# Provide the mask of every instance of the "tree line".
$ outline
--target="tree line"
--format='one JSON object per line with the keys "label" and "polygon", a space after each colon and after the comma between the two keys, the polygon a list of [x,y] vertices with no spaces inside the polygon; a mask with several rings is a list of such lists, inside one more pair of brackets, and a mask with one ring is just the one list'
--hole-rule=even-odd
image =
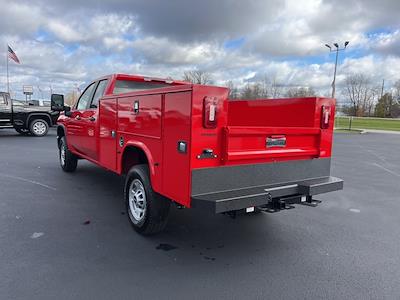
{"label": "tree line", "polygon": [[[370,116],[392,118],[400,118],[400,79],[392,86],[390,90],[385,92],[382,85],[372,82],[370,78],[364,74],[357,73],[347,75],[343,84],[337,87],[339,97],[341,101],[338,105],[339,110],[351,116]],[[273,77],[265,76],[256,81],[247,83],[241,87],[236,86],[232,81],[228,81],[226,85],[230,90],[229,99],[266,99],[285,98],[323,96],[318,94],[312,87],[306,86],[288,86],[279,82]],[[184,71],[182,78],[185,81],[197,84],[213,84],[212,74],[201,70]],[[80,94],[80,90],[76,87],[66,95],[66,104],[72,106],[76,101]]]}
{"label": "tree line", "polygon": [[[372,82],[370,78],[364,74],[360,73],[356,73],[347,75],[343,85],[337,87],[342,104],[338,105],[340,110],[345,113],[352,116],[373,116],[377,117],[394,118],[400,117],[400,79],[396,82],[390,90],[385,92],[383,85]],[[311,87],[304,86],[292,87],[279,83],[275,78],[269,78],[265,76],[258,81],[250,82],[239,88],[231,81],[227,81],[227,87],[230,88],[230,99],[259,99],[263,98],[304,97],[321,96]],[[184,72],[183,80],[198,84],[211,84],[213,83],[211,74],[200,70]]]}
{"label": "tree line", "polygon": [[389,91],[384,91],[384,82],[380,84],[373,83],[368,76],[358,73],[360,74],[351,74],[346,77],[344,90],[342,90],[342,94],[346,102],[342,105],[342,110],[349,115],[362,117],[363,116],[372,116],[390,118],[396,118],[400,117],[400,79],[396,81],[396,82]]}
{"label": "tree line", "polygon": [[[232,81],[227,81],[227,86],[230,90],[229,99],[260,99],[271,98],[271,99],[287,97],[309,97],[316,96],[316,91],[311,87],[289,87],[282,84],[277,81],[276,78],[270,78],[266,76],[257,81],[247,83],[246,85],[240,88],[236,86]],[[189,82],[197,84],[214,84],[210,73],[199,70],[185,71],[183,75],[183,80]]]}

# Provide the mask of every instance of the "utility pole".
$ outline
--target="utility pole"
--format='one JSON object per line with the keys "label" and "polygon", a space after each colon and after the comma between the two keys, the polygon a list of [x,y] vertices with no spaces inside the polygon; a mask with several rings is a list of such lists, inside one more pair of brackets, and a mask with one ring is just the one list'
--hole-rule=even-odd
{"label": "utility pole", "polygon": [[328,44],[325,44],[326,47],[329,48],[330,52],[336,52],[335,66],[334,71],[334,76],[332,84],[332,98],[335,98],[336,90],[336,78],[338,61],[338,57],[339,51],[342,51],[346,49],[349,43],[349,41],[346,41],[343,48],[340,48],[338,43],[334,43],[335,49],[331,49],[333,48]]}
{"label": "utility pole", "polygon": [[7,91],[8,95],[10,93],[9,84],[9,60],[8,53],[8,49],[7,47],[6,56],[6,67],[7,77],[6,75],[7,79]]}

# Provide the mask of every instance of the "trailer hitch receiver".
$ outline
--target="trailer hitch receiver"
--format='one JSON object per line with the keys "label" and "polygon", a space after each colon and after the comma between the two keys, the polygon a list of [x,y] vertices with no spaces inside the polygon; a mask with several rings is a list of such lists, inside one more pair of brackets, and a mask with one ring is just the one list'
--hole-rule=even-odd
{"label": "trailer hitch receiver", "polygon": [[272,198],[271,194],[268,193],[267,196],[268,200],[267,204],[262,206],[258,207],[261,211],[268,213],[274,213],[283,210],[296,208],[293,204],[298,204],[305,205],[313,207],[316,207],[322,201],[312,199],[312,196],[305,196],[299,195],[286,197],[276,198]]}

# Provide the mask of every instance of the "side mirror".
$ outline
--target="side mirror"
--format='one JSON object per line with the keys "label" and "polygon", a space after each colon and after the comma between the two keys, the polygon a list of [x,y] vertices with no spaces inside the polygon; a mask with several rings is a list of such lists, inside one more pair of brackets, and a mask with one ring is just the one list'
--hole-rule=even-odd
{"label": "side mirror", "polygon": [[51,97],[51,110],[56,111],[64,111],[65,107],[64,106],[64,96],[60,94],[52,94]]}
{"label": "side mirror", "polygon": [[71,117],[72,116],[71,107],[67,106],[65,106],[64,109],[64,115],[68,117]]}

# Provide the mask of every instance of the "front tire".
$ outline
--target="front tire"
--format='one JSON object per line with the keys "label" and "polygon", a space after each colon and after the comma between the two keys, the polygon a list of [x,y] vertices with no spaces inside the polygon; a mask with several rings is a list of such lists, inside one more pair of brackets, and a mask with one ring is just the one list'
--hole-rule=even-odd
{"label": "front tire", "polygon": [[29,129],[30,127],[30,132],[33,136],[40,137],[44,136],[48,133],[49,127],[48,123],[45,120],[41,119],[34,119],[30,124]]}
{"label": "front tire", "polygon": [[125,185],[125,193],[124,193],[126,208],[130,223],[137,232],[143,235],[151,235],[162,231],[166,227],[169,212],[170,204],[169,200],[153,191],[150,183],[148,165],[138,165],[131,168],[127,175]]}
{"label": "front tire", "polygon": [[76,170],[78,161],[77,157],[72,153],[68,149],[65,137],[64,136],[60,138],[59,147],[59,159],[61,167],[65,172],[73,172]]}

